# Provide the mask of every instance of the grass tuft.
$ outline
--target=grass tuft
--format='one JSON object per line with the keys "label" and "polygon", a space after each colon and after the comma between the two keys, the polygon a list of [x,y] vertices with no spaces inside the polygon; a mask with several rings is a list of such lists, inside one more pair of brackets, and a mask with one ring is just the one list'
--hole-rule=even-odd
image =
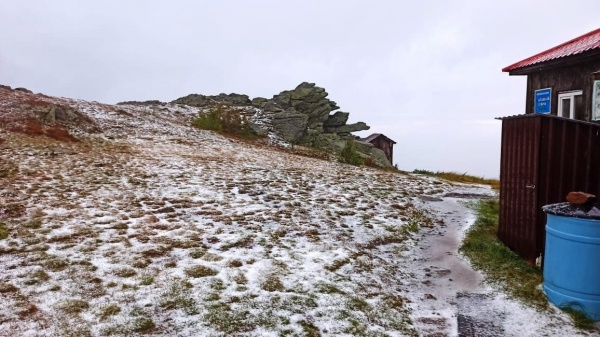
{"label": "grass tuft", "polygon": [[218,271],[208,267],[201,265],[197,265],[192,267],[184,269],[185,274],[190,277],[197,278],[203,277],[214,276],[218,274]]}
{"label": "grass tuft", "polygon": [[152,332],[155,328],[155,324],[152,320],[152,319],[148,317],[143,316],[141,317],[137,317],[134,321],[132,330],[135,332],[141,333],[143,334]]}
{"label": "grass tuft", "polygon": [[0,240],[6,239],[8,237],[9,233],[9,232],[5,224],[0,222]]}
{"label": "grass tuft", "polygon": [[197,306],[196,300],[193,298],[191,290],[194,286],[187,281],[183,281],[176,279],[171,281],[166,292],[162,293],[159,305],[162,309],[167,310],[181,309],[185,313],[188,315],[195,315],[199,313]]}
{"label": "grass tuft", "polygon": [[339,155],[339,162],[356,166],[360,166],[364,164],[364,160],[360,155],[357,149],[356,144],[353,140],[348,140]]}
{"label": "grass tuft", "polygon": [[0,293],[6,293],[13,292],[17,292],[18,290],[15,286],[9,283],[6,283],[2,281],[0,281]]}
{"label": "grass tuft", "polygon": [[47,260],[44,264],[45,267],[54,272],[61,271],[67,268],[69,265],[68,261],[63,260],[63,259],[56,258],[52,258]]}
{"label": "grass tuft", "polygon": [[218,303],[207,307],[207,312],[203,317],[208,323],[211,326],[215,329],[224,333],[229,336],[238,333],[248,332],[255,329],[255,325],[248,321],[250,314],[248,311],[233,311],[230,306],[222,303]]}
{"label": "grass tuft", "polygon": [[329,271],[334,272],[350,262],[350,259],[346,258],[344,259],[338,259],[334,260],[331,264],[325,266],[324,268]]}
{"label": "grass tuft", "polygon": [[70,299],[64,301],[59,305],[59,309],[67,313],[74,314],[78,314],[83,311],[88,309],[89,307],[89,303],[82,300]]}
{"label": "grass tuft", "polygon": [[582,311],[580,306],[576,305],[566,306],[559,308],[563,311],[568,314],[571,318],[575,326],[580,329],[589,330],[594,330],[596,327],[595,322],[590,318]]}
{"label": "grass tuft", "polygon": [[271,292],[280,291],[284,291],[285,287],[277,276],[273,274],[267,276],[261,287],[263,290]]}
{"label": "grass tuft", "polygon": [[204,113],[199,114],[197,118],[192,121],[193,126],[200,129],[215,131],[227,135],[231,135],[247,139],[262,138],[254,132],[250,126],[248,118],[244,114],[244,110],[239,108],[219,104],[215,107]]}
{"label": "grass tuft", "polygon": [[108,317],[116,315],[121,312],[121,308],[116,304],[111,304],[101,309],[98,315],[100,320],[103,321],[107,319]]}
{"label": "grass tuft", "polygon": [[307,337],[317,337],[321,336],[321,334],[319,328],[312,323],[308,321],[304,320],[298,322],[298,324],[302,327],[303,331]]}

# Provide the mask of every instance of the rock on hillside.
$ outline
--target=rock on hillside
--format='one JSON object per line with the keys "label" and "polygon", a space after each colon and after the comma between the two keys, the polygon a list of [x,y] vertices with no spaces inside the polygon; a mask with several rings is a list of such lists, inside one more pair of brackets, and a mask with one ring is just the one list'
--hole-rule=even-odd
{"label": "rock on hillside", "polygon": [[124,139],[132,139],[145,135],[183,136],[197,131],[190,126],[192,119],[198,115],[201,110],[197,108],[153,101],[143,102],[130,102],[126,105],[112,105],[73,99],[52,97],[40,94],[34,94],[29,91],[17,90],[5,86],[0,88],[0,124],[3,130],[23,134],[36,136],[41,135],[58,140],[81,141],[102,141]]}
{"label": "rock on hillside", "polygon": [[[363,122],[347,124],[349,113],[340,111],[337,103],[327,98],[328,94],[325,89],[317,86],[313,83],[303,82],[294,89],[281,92],[270,99],[258,97],[251,100],[247,95],[233,94],[222,94],[211,96],[192,94],[175,100],[171,103],[207,108],[220,104],[246,107],[250,106],[260,109],[263,115],[268,121],[255,129],[266,128],[263,132],[274,132],[290,143],[321,148],[338,153],[342,150],[347,141],[359,142],[351,133],[356,131],[369,130],[369,126]],[[376,165],[386,167],[391,166],[382,151],[367,143],[361,142],[357,147],[364,157],[370,157]]]}

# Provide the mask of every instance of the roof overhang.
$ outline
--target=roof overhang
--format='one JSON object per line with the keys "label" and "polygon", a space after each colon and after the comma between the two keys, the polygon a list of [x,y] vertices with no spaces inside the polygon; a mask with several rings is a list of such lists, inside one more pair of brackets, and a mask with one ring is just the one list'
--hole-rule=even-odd
{"label": "roof overhang", "polygon": [[511,75],[526,75],[545,70],[573,65],[592,61],[596,60],[600,60],[600,48],[595,50],[592,50],[579,54],[568,56],[547,61],[518,68],[512,69],[511,68],[522,61],[506,67],[502,69],[503,72],[507,72]]}

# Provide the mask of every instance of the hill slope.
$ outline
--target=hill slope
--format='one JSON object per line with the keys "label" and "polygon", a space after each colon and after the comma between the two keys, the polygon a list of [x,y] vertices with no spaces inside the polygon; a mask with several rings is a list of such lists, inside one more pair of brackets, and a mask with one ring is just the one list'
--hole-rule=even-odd
{"label": "hill slope", "polygon": [[[178,336],[440,336],[482,333],[491,336],[587,336],[596,333],[577,330],[561,311],[538,312],[508,297],[486,283],[456,251],[462,236],[474,219],[460,195],[485,198],[494,194],[488,187],[453,184],[437,179],[357,167],[300,156],[263,142],[242,142],[188,126],[201,108],[156,102],[114,105],[46,96],[0,86],[0,307],[0,336],[122,336],[145,335]],[[257,123],[266,122],[257,107],[247,109]],[[282,141],[275,132],[269,133],[270,144]]]}
{"label": "hill slope", "polygon": [[412,245],[411,232],[433,223],[410,203],[413,196],[446,192],[451,186],[434,180],[362,168],[293,155],[262,145],[250,145],[187,126],[198,109],[175,105],[147,106],[115,106],[35,95],[25,92],[0,89],[2,114],[0,192],[0,220],[7,237],[0,240],[0,300],[0,335],[61,335],[70,336],[152,334],[185,336],[234,334],[283,336],[328,334],[335,335],[416,335],[406,305],[411,275],[407,271],[407,249]]}

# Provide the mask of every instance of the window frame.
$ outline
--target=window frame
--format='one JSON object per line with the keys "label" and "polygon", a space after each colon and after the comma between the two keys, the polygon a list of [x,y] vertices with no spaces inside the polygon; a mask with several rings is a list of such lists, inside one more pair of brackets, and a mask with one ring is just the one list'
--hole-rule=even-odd
{"label": "window frame", "polygon": [[[575,119],[575,96],[583,95],[583,90],[572,90],[570,91],[562,92],[558,93],[558,97],[557,114],[558,116],[573,119]],[[563,113],[563,100],[568,99],[570,100],[569,105],[569,116],[563,116],[562,111]]]}

